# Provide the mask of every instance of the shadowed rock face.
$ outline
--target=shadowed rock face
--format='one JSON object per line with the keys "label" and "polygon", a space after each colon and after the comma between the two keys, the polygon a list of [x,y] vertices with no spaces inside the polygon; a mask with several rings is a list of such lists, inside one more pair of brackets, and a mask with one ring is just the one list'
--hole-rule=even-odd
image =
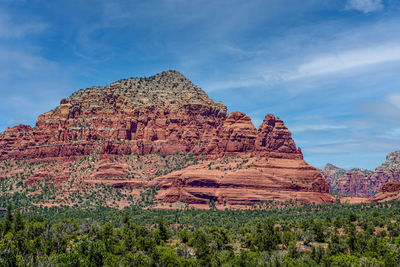
{"label": "shadowed rock face", "polygon": [[[135,154],[142,155],[158,152],[162,154],[191,153],[206,160],[236,156],[248,158],[265,166],[256,171],[252,165],[245,170],[235,171],[227,171],[227,177],[222,180],[220,173],[204,172],[201,164],[188,172],[194,175],[176,173],[158,180],[151,185],[163,184],[163,192],[169,196],[159,197],[161,201],[176,201],[184,199],[194,203],[215,200],[221,201],[226,199],[233,203],[243,203],[247,204],[261,200],[298,198],[306,202],[314,202],[323,203],[332,201],[328,195],[329,189],[318,170],[304,162],[301,150],[297,148],[282,120],[270,114],[266,115],[262,124],[257,130],[247,115],[237,111],[227,114],[227,108],[221,103],[216,103],[203,91],[177,71],[167,71],[148,78],[133,78],[121,80],[104,87],[94,87],[79,91],[60,101],[60,105],[53,110],[39,116],[35,127],[21,125],[8,129],[0,135],[0,159],[51,158],[78,157],[97,152],[103,155]],[[121,175],[121,171],[110,165],[96,173],[98,177],[111,177],[115,175]],[[177,192],[190,192],[186,190],[191,187],[190,197]],[[268,158],[275,159],[267,163],[254,160],[258,158],[268,162]],[[314,193],[323,194],[318,197],[313,197]],[[247,190],[259,190],[250,194]],[[280,193],[286,191],[299,193]],[[203,177],[214,177],[208,180]],[[275,180],[281,181],[274,185]],[[267,195],[266,190],[271,190]]]}
{"label": "shadowed rock face", "polygon": [[336,167],[328,163],[322,171],[321,171],[324,177],[330,186],[331,192],[338,193],[342,195],[360,197],[371,197],[378,193],[387,182],[400,181],[400,151],[396,151],[388,154],[384,163],[376,168],[375,171],[371,171],[362,169],[354,169],[347,171]]}

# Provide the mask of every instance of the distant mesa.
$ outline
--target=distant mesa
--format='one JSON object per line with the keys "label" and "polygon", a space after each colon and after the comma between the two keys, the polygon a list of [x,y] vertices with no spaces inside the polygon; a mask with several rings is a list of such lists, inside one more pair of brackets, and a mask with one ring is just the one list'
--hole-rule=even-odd
{"label": "distant mesa", "polygon": [[386,160],[383,164],[379,166],[373,171],[361,169],[352,169],[347,171],[328,163],[321,172],[330,187],[331,193],[336,193],[342,195],[356,197],[372,197],[384,190],[384,185],[391,182],[396,182],[400,181],[400,150],[387,154]]}

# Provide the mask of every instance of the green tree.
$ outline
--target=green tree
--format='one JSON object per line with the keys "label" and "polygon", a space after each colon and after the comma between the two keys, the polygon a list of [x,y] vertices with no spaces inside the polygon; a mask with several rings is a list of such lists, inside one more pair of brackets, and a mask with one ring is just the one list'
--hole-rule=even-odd
{"label": "green tree", "polygon": [[257,248],[257,250],[262,251],[271,251],[275,249],[277,245],[280,241],[280,236],[278,231],[274,226],[274,221],[269,218],[262,224],[258,223],[256,230],[256,231],[253,242],[253,246]]}
{"label": "green tree", "polygon": [[22,217],[20,212],[18,210],[15,214],[13,229],[13,230],[16,234],[17,232],[23,230],[25,225],[25,223]]}
{"label": "green tree", "polygon": [[11,230],[13,219],[12,205],[10,202],[7,206],[6,216],[4,224],[4,234]]}
{"label": "green tree", "polygon": [[210,237],[205,233],[203,229],[201,229],[195,231],[193,236],[189,243],[189,245],[190,245],[194,247],[196,251],[196,256],[199,261],[200,264],[204,266],[209,266],[210,263],[212,259],[212,252],[209,245],[210,243]]}
{"label": "green tree", "polygon": [[168,247],[158,246],[154,254],[155,255],[155,259],[154,260],[156,265],[161,266],[171,267],[178,266],[182,266],[182,262],[180,258],[176,253],[175,250],[170,247]]}
{"label": "green tree", "polygon": [[142,266],[151,266],[152,262],[151,258],[146,255],[141,251],[138,251],[134,253],[129,252],[127,253],[122,261],[122,266],[129,266],[133,267]]}
{"label": "green tree", "polygon": [[325,241],[325,237],[323,225],[321,221],[316,220],[312,223],[311,230],[312,232],[315,237],[315,240],[318,242],[323,242]]}
{"label": "green tree", "polygon": [[161,217],[158,226],[158,231],[161,240],[165,242],[171,237],[171,233],[164,217]]}

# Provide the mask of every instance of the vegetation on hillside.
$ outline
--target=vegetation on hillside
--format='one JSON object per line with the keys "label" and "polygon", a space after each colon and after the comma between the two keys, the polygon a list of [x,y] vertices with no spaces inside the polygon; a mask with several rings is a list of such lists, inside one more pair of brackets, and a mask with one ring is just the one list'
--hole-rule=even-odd
{"label": "vegetation on hillside", "polygon": [[153,204],[154,188],[147,188],[139,185],[115,186],[115,184],[133,181],[139,184],[144,183],[157,177],[184,168],[197,162],[191,153],[178,153],[171,155],[163,155],[156,153],[141,156],[136,154],[126,155],[103,156],[97,151],[87,156],[70,159],[56,159],[45,161],[36,161],[27,159],[21,160],[8,159],[0,161],[0,206],[9,201],[20,203],[26,208],[34,206],[79,206],[83,207],[103,205],[118,208],[133,205],[144,207]]}
{"label": "vegetation on hillside", "polygon": [[306,205],[289,207],[290,203],[266,210],[149,210],[134,208],[119,210],[103,207],[85,209],[70,207],[37,208],[21,213],[19,205],[13,209],[10,204],[0,224],[0,266],[195,266],[400,266],[400,201],[386,203],[350,205],[339,204],[325,205]]}

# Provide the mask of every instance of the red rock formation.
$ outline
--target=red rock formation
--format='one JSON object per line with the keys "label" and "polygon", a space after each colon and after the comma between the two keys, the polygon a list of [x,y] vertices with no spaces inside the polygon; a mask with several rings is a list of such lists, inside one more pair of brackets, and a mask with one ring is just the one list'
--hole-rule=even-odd
{"label": "red rock formation", "polygon": [[353,169],[348,171],[342,176],[337,180],[335,191],[342,195],[358,197],[370,197],[376,193],[371,186],[371,181],[369,178],[373,171],[364,170],[360,169]]}
{"label": "red rock formation", "polygon": [[[235,111],[227,115],[227,108],[221,103],[214,103],[205,93],[176,71],[167,71],[148,78],[124,79],[105,87],[94,87],[76,92],[69,97],[61,100],[60,105],[50,112],[40,115],[34,128],[22,125],[6,130],[0,137],[0,159],[37,159],[85,156],[96,151],[104,155],[134,154],[143,155],[152,153],[173,154],[178,152],[191,153],[207,159],[220,159],[226,156],[240,156],[258,162],[255,158],[274,159],[267,162],[257,170],[252,166],[245,170],[229,171],[224,173],[204,171],[202,167],[185,170],[157,180],[163,187],[163,192],[169,196],[160,197],[163,201],[184,200],[194,203],[208,201],[215,198],[219,201],[223,199],[233,203],[247,203],[267,199],[280,199],[297,198],[304,202],[314,201],[320,203],[330,202],[329,189],[318,171],[304,162],[301,150],[297,148],[282,120],[268,113],[258,131],[246,114]],[[97,168],[86,181],[97,183],[107,178],[108,183],[120,187],[130,184],[138,185],[143,183],[126,177],[126,168],[109,164]]]}
{"label": "red rock formation", "polygon": [[130,79],[120,81],[103,88],[96,87],[79,91],[68,98],[61,100],[60,105],[54,110],[39,116],[35,128],[22,125],[6,130],[0,137],[0,158],[36,158],[82,156],[100,149],[103,154],[129,154],[133,152],[140,155],[157,152],[168,154],[183,152],[212,155],[216,157],[238,153],[254,151],[259,155],[266,155],[273,157],[302,159],[302,152],[297,149],[289,131],[280,119],[268,114],[257,132],[248,115],[236,111],[226,115],[226,107],[219,103],[215,103],[201,90],[177,72],[171,71],[162,73],[147,79]]}
{"label": "red rock formation", "polygon": [[379,202],[395,200],[400,200],[400,182],[398,181],[394,182],[389,182],[383,185],[381,192],[375,195],[373,198],[369,199],[369,202]]}
{"label": "red rock formation", "polygon": [[258,133],[255,144],[255,149],[258,153],[257,154],[280,158],[303,159],[303,156],[300,148],[297,148],[292,138],[289,130],[285,126],[282,120],[276,118],[271,114],[267,114],[264,119],[262,125],[258,128]]}
{"label": "red rock formation", "polygon": [[386,183],[382,188],[381,192],[386,193],[396,192],[400,192],[400,182],[388,182],[390,183]]}
{"label": "red rock formation", "polygon": [[321,171],[331,188],[331,192],[347,196],[360,197],[371,197],[380,192],[383,185],[392,181],[400,181],[400,152],[392,152],[387,155],[385,163],[377,167],[374,172],[362,169],[354,169],[346,171],[329,164]]}
{"label": "red rock formation", "polygon": [[319,172],[302,160],[255,157],[238,158],[232,157],[214,162],[210,161],[203,162],[158,178],[149,183],[149,186],[161,186],[157,199],[162,202],[171,202],[182,201],[191,204],[199,204],[208,205],[210,200],[214,200],[217,204],[240,205],[250,205],[261,201],[270,200],[285,201],[291,199],[296,199],[304,203],[330,203],[334,200],[329,194],[329,188]]}
{"label": "red rock formation", "polygon": [[33,183],[34,184],[44,182],[42,181],[47,180],[55,186],[58,186],[62,184],[70,178],[68,173],[63,172],[55,174],[54,170],[48,170],[46,171],[42,171],[36,172],[31,175],[26,179],[23,182],[29,187],[31,187]]}
{"label": "red rock formation", "polygon": [[328,184],[330,188],[330,192],[333,193],[338,193],[336,188],[337,186],[338,179],[345,175],[346,171],[333,165],[328,163],[321,171],[321,173]]}

